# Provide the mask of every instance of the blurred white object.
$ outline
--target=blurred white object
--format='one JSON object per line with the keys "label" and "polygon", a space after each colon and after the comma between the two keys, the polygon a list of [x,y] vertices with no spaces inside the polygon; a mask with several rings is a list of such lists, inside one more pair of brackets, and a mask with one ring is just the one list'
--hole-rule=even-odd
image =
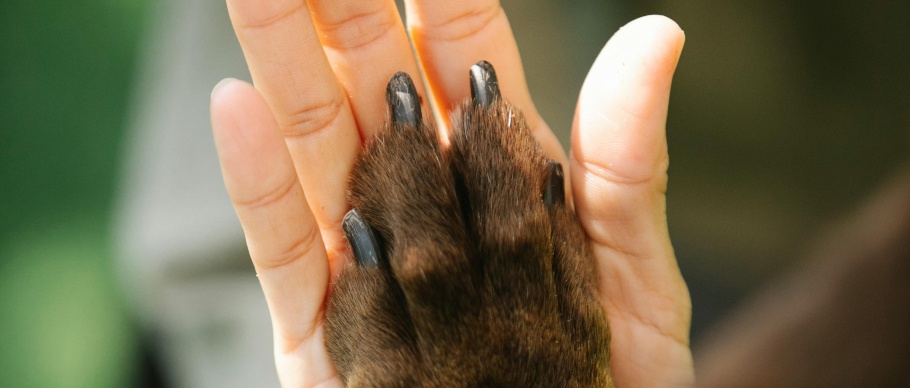
{"label": "blurred white object", "polygon": [[114,239],[120,274],[131,305],[160,354],[166,382],[179,387],[261,387],[278,386],[272,351],[271,328],[264,298],[247,255],[242,232],[224,189],[211,133],[208,110],[210,90],[224,77],[249,78],[240,48],[232,31],[224,2],[208,0],[169,0],[151,3],[156,8],[139,64],[130,131],[127,141],[120,196],[116,213]]}

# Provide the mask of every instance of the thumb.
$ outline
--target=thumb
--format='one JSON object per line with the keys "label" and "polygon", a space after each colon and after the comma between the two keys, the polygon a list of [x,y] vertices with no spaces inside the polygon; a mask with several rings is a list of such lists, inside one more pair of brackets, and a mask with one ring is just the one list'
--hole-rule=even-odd
{"label": "thumb", "polygon": [[[591,237],[630,252],[638,251],[636,241],[629,240],[630,235],[649,236],[666,229],[664,206],[668,163],[666,136],[666,120],[671,81],[684,41],[684,34],[673,21],[663,16],[648,16],[633,21],[619,30],[600,53],[584,83],[577,108],[572,137],[572,156],[571,167],[575,176],[572,182],[581,215]],[[624,232],[615,233],[620,226]]]}
{"label": "thumb", "polygon": [[692,362],[688,344],[691,304],[686,286],[680,274],[669,238],[666,220],[666,193],[668,160],[666,137],[666,118],[671,82],[684,42],[684,34],[673,20],[660,16],[648,16],[636,20],[621,28],[611,39],[597,58],[583,86],[574,123],[570,165],[574,198],[579,217],[589,237],[599,272],[600,290],[611,325],[614,376],[618,386],[652,386],[691,382]]}

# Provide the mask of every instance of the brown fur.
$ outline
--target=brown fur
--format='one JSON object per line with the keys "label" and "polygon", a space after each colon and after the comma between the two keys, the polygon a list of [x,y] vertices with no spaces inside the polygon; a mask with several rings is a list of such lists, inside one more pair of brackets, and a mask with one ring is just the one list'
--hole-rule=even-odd
{"label": "brown fur", "polygon": [[466,386],[553,387],[612,387],[609,365],[609,329],[600,303],[596,297],[596,274],[583,231],[572,210],[561,202],[548,209],[540,198],[547,178],[547,159],[531,135],[520,112],[497,98],[488,110],[465,102],[456,116],[451,147],[442,154],[432,124],[418,127],[387,124],[367,147],[352,172],[349,201],[379,233],[385,257],[377,267],[347,266],[336,281],[328,308],[326,326],[328,350],[347,386],[396,387],[462,387]]}

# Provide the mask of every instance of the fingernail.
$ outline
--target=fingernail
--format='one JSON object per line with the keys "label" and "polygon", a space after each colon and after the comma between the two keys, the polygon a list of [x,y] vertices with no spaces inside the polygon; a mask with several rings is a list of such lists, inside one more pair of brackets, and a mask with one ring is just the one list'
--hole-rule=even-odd
{"label": "fingernail", "polygon": [[343,229],[351,246],[353,253],[358,264],[363,267],[371,267],[379,265],[380,255],[379,244],[373,229],[369,226],[356,209],[351,209],[345,216],[343,220]]}
{"label": "fingernail", "polygon": [[499,89],[498,80],[492,65],[486,61],[481,61],[470,67],[470,80],[471,94],[474,105],[479,107],[488,108],[495,99],[501,98]]}
{"label": "fingernail", "polygon": [[543,200],[548,209],[552,208],[554,204],[565,204],[564,183],[564,176],[561,164],[553,160],[549,160],[547,163],[547,168],[549,171],[548,177],[544,187],[543,195]]}
{"label": "fingernail", "polygon": [[234,78],[225,78],[217,83],[212,90],[211,95],[210,93],[210,98],[212,98],[226,85],[233,82],[238,80]]}
{"label": "fingernail", "polygon": [[412,80],[409,75],[403,72],[397,72],[390,80],[387,87],[386,97],[391,113],[393,124],[418,125],[422,116],[421,115],[420,100]]}

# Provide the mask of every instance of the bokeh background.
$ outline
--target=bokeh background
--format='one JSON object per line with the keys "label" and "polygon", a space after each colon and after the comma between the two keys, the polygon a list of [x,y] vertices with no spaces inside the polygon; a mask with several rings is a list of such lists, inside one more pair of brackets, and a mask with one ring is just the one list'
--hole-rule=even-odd
{"label": "bokeh background", "polygon": [[[577,94],[589,66],[610,35],[631,18],[653,13],[668,15],[679,23],[688,37],[672,91],[668,128],[671,161],[668,206],[671,236],[693,299],[693,341],[696,345],[713,324],[750,293],[794,265],[821,230],[850,211],[886,177],[910,158],[910,2],[902,1],[618,1],[504,0],[525,64],[531,91],[541,112],[566,145]],[[142,170],[134,166],[142,118],[156,115],[148,110],[149,90],[168,95],[156,78],[167,75],[167,49],[201,36],[218,36],[210,50],[237,53],[222,1],[80,0],[63,1],[3,0],[0,4],[0,387],[75,387],[174,386],[183,381],[168,374],[167,352],[157,352],[156,336],[131,295],[131,283],[122,273],[120,214]],[[193,120],[205,120],[208,91],[221,76],[248,77],[244,74],[214,73],[174,92],[201,98]],[[207,15],[198,28],[176,28],[173,16],[189,12]],[[193,54],[177,54],[172,71],[179,72]],[[255,282],[251,265],[239,264],[232,269]],[[200,157],[195,162],[217,166],[215,158]],[[198,137],[209,136],[205,126],[196,129]],[[219,69],[242,68],[242,62]]]}

